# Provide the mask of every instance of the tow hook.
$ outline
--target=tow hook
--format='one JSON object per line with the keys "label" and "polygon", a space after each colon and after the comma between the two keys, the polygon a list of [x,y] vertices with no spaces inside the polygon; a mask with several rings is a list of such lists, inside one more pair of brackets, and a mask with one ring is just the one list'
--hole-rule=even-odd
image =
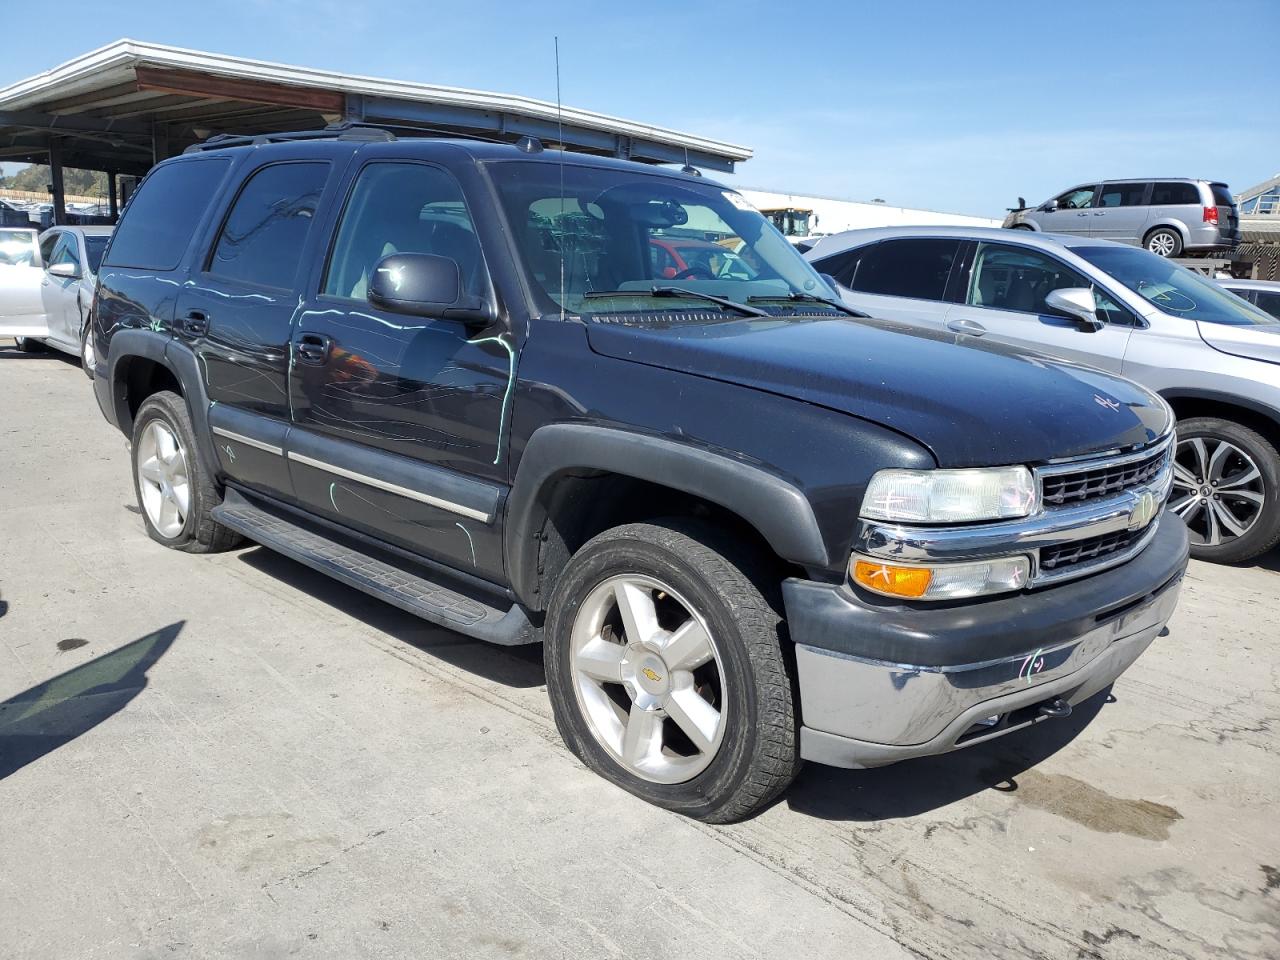
{"label": "tow hook", "polygon": [[1039,706],[1039,713],[1046,718],[1064,718],[1070,716],[1072,712],[1072,705],[1060,698],[1055,698],[1054,700],[1045,702]]}

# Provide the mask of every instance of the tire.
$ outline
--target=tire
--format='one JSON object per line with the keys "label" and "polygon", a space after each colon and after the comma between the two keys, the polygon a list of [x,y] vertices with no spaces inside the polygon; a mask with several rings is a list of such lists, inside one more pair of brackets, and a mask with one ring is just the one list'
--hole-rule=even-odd
{"label": "tire", "polygon": [[95,357],[93,355],[94,348],[92,338],[91,320],[82,320],[80,342],[80,357],[81,367],[89,379],[93,380],[95,375],[94,370]]}
{"label": "tire", "polygon": [[1182,238],[1178,231],[1169,227],[1160,227],[1148,233],[1144,240],[1144,246],[1148,251],[1167,258],[1175,258],[1181,255],[1183,248]]}
{"label": "tire", "polygon": [[44,348],[43,342],[29,337],[16,337],[15,342],[18,349],[24,353],[36,353],[43,352]]}
{"label": "tire", "polygon": [[1033,227],[1027,224],[1015,224],[1011,229],[1029,231],[1034,231]]}
{"label": "tire", "polygon": [[[590,540],[569,560],[550,600],[544,646],[547,685],[557,725],[565,744],[590,769],[643,800],[702,821],[725,823],[747,818],[767,805],[789,785],[799,770],[798,719],[783,648],[783,619],[760,589],[768,580],[739,546],[703,524],[675,519],[615,527]],[[619,595],[646,597],[659,630],[649,633],[650,646],[638,647],[617,601]],[[672,657],[672,638],[700,636],[706,640],[701,654],[686,646],[685,663],[696,666],[668,668],[662,654]],[[634,723],[653,734],[634,738],[645,750],[628,749],[628,733]],[[702,730],[705,750],[683,731]],[[597,680],[583,669],[583,664],[610,680]],[[583,656],[588,637],[592,655]]]}
{"label": "tire", "polygon": [[221,502],[221,494],[199,459],[187,406],[182,396],[169,391],[152,394],[142,403],[134,422],[131,447],[132,470],[136,497],[146,530],[151,538],[168,547],[190,553],[213,553],[233,548],[241,541],[240,535],[212,520],[210,511]]}
{"label": "tire", "polygon": [[1175,476],[1168,508],[1186,520],[1191,536],[1191,555],[1197,559],[1219,563],[1238,563],[1253,559],[1280,543],[1280,455],[1273,443],[1255,431],[1232,421],[1211,417],[1200,417],[1179,421]]}

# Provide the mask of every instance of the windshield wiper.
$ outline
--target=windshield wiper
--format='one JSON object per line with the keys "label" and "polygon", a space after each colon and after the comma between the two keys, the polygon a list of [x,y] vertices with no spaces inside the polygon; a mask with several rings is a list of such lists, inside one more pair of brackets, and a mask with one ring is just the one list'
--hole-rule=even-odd
{"label": "windshield wiper", "polygon": [[590,291],[583,294],[584,299],[621,297],[626,296],[660,298],[687,298],[700,300],[718,305],[724,308],[734,310],[745,316],[773,318],[768,312],[733,300],[698,291],[672,286],[654,286],[648,289],[631,289],[612,291]]}
{"label": "windshield wiper", "polygon": [[850,307],[840,301],[807,293],[793,291],[784,296],[776,295],[760,295],[748,297],[748,302],[773,301],[812,302],[823,304],[852,317],[861,318],[869,318],[870,315]]}

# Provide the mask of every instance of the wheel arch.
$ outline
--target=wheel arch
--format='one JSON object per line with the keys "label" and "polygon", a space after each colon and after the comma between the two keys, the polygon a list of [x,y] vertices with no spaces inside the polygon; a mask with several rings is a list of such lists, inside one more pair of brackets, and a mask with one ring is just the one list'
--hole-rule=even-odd
{"label": "wheel arch", "polygon": [[1190,241],[1190,235],[1189,230],[1185,223],[1173,218],[1164,218],[1155,222],[1144,225],[1143,229],[1142,242],[1144,247],[1151,234],[1159,228],[1168,228],[1174,230],[1180,237],[1184,249]]}
{"label": "wheel arch", "polygon": [[505,512],[504,543],[510,581],[515,594],[530,608],[543,609],[560,570],[577,547],[603,529],[623,523],[675,514],[705,516],[768,551],[782,567],[822,567],[828,564],[827,549],[814,513],[804,493],[791,482],[754,464],[744,463],[715,452],[662,437],[588,424],[551,424],[536,430],[523,452]]}
{"label": "wheel arch", "polygon": [[1199,389],[1172,389],[1159,392],[1173,409],[1177,420],[1181,421],[1197,417],[1215,417],[1239,423],[1256,430],[1280,450],[1280,411],[1247,398]]}

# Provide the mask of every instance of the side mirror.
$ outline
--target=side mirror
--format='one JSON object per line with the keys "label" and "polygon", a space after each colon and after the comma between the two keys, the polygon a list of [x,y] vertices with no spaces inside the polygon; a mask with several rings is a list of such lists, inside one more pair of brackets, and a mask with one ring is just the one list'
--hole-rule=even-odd
{"label": "side mirror", "polygon": [[80,271],[76,264],[68,262],[61,262],[48,267],[47,272],[51,275],[63,278],[72,279],[78,279],[81,275]]}
{"label": "side mirror", "polygon": [[375,306],[393,312],[415,316],[458,320],[468,325],[486,325],[496,320],[496,312],[492,304],[463,290],[460,266],[453,258],[419,253],[398,253],[386,256],[377,262],[368,285],[367,299]]}
{"label": "side mirror", "polygon": [[840,294],[840,287],[836,278],[830,274],[826,273],[821,273],[820,276],[838,297]]}
{"label": "side mirror", "polygon": [[1079,328],[1084,332],[1097,332],[1105,325],[1096,315],[1096,299],[1092,290],[1088,288],[1062,288],[1051,291],[1045,298],[1046,308],[1076,320]]}
{"label": "side mirror", "polygon": [[1059,209],[1059,205],[1057,200],[1049,200],[1042,205],[1040,209],[1043,212],[1053,212]]}

